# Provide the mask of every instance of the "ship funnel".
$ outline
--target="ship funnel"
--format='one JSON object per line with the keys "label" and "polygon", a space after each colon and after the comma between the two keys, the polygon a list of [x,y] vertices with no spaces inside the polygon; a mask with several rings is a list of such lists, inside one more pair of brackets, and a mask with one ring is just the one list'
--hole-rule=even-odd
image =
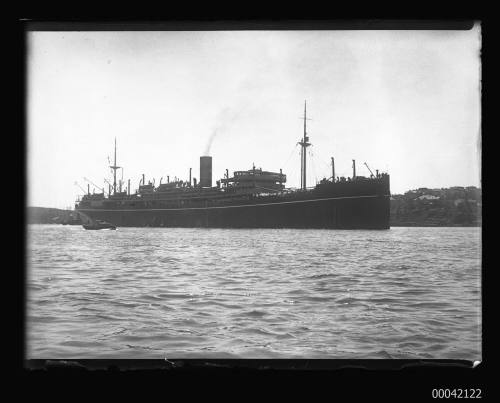
{"label": "ship funnel", "polygon": [[210,156],[201,156],[200,159],[200,181],[199,183],[200,187],[212,187],[212,157]]}

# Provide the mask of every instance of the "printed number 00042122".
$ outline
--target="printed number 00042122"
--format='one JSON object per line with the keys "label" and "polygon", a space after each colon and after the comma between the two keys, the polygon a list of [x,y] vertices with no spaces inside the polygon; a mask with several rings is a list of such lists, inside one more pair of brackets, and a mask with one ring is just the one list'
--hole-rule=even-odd
{"label": "printed number 00042122", "polygon": [[482,398],[481,394],[483,390],[479,389],[470,388],[468,389],[432,389],[432,398],[443,398],[447,399],[451,398],[464,399]]}

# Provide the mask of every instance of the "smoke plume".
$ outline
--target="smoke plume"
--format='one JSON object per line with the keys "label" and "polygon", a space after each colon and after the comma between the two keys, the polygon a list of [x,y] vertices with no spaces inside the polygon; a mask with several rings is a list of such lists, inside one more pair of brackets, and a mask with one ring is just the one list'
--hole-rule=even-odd
{"label": "smoke plume", "polygon": [[216,137],[221,134],[225,134],[232,126],[235,121],[240,117],[245,107],[235,108],[226,107],[217,114],[215,124],[211,134],[207,142],[205,149],[204,155],[208,156],[210,152],[211,147]]}
{"label": "smoke plume", "polygon": [[208,140],[207,144],[205,148],[205,150],[203,155],[208,156],[210,152],[210,150],[212,143],[215,138],[217,134],[217,129],[214,129]]}

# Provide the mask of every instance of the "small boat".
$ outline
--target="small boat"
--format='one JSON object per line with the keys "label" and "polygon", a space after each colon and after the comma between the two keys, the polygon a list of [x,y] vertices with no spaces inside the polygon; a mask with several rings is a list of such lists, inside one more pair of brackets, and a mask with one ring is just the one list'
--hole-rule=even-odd
{"label": "small boat", "polygon": [[83,224],[83,228],[87,230],[94,230],[105,229],[116,230],[116,226],[112,224],[105,221],[100,220],[96,220],[88,224]]}

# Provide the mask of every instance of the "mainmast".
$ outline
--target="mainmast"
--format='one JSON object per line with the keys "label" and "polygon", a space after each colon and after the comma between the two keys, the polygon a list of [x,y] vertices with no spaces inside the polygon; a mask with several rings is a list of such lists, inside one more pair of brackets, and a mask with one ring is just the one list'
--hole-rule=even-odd
{"label": "mainmast", "polygon": [[297,143],[301,145],[301,188],[302,190],[306,190],[306,148],[312,144],[307,141],[309,141],[309,137],[307,136],[306,127],[306,120],[310,120],[312,119],[307,119],[306,114],[306,102],[305,100],[304,107],[304,114],[303,118],[304,122],[304,132],[302,141],[301,141]]}
{"label": "mainmast", "polygon": [[113,194],[116,194],[116,170],[122,168],[116,165],[116,136],[115,138],[114,156],[114,162],[113,166],[110,166],[111,169],[113,169],[114,173],[113,192]]}

